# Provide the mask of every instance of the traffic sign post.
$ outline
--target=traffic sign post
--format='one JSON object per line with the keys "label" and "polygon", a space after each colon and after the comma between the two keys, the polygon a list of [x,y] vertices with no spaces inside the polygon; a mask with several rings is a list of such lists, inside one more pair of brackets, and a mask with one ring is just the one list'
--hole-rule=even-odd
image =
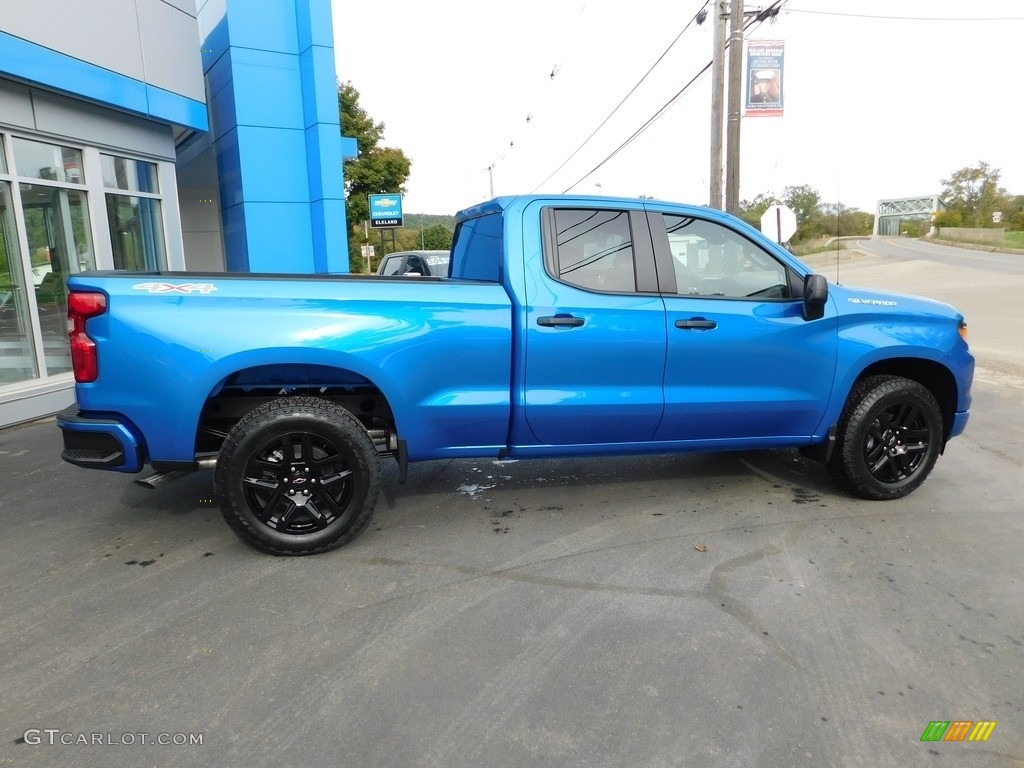
{"label": "traffic sign post", "polygon": [[366,244],[361,246],[361,254],[366,262],[366,273],[370,275],[371,269],[371,263],[375,253],[375,247],[372,245]]}
{"label": "traffic sign post", "polygon": [[782,205],[772,205],[763,214],[760,221],[760,228],[761,232],[772,238],[780,245],[789,241],[795,233],[797,228],[796,214],[791,209]]}

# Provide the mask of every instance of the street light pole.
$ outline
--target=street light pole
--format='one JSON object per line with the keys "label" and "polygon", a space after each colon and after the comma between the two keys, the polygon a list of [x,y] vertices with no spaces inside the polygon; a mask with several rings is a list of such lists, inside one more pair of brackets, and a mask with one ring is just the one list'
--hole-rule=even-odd
{"label": "street light pole", "polygon": [[494,162],[485,169],[489,174],[489,183],[490,197],[493,198],[494,196],[494,183],[493,176]]}

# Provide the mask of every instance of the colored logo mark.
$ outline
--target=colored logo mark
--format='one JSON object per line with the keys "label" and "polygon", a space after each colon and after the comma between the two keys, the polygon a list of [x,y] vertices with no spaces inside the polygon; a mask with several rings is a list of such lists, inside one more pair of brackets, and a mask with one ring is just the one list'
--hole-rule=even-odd
{"label": "colored logo mark", "polygon": [[930,721],[919,741],[935,742],[940,741],[988,741],[998,721]]}

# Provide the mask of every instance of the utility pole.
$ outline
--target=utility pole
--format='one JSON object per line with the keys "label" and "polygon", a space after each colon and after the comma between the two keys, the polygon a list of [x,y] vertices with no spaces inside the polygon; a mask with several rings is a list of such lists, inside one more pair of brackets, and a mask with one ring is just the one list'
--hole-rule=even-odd
{"label": "utility pole", "polygon": [[710,180],[710,193],[709,206],[721,210],[723,206],[722,184],[723,178],[722,146],[724,115],[725,87],[724,66],[724,54],[726,35],[725,17],[727,12],[727,0],[713,0],[712,14],[713,18],[712,101],[711,105]]}
{"label": "utility pole", "polygon": [[743,44],[744,34],[744,8],[742,0],[732,0],[730,17],[728,105],[726,149],[726,178],[725,209],[729,214],[739,215],[740,149],[741,102]]}
{"label": "utility pole", "polygon": [[494,196],[494,189],[493,176],[494,162],[485,169],[489,174],[489,183],[490,197],[493,198]]}

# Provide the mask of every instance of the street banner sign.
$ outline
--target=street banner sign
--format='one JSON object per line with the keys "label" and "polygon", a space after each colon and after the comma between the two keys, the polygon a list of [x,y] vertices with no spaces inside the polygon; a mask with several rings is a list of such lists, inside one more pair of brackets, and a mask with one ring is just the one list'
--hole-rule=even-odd
{"label": "street banner sign", "polygon": [[761,116],[782,116],[784,96],[783,79],[784,41],[770,40],[749,40],[747,47],[747,85],[744,117]]}

